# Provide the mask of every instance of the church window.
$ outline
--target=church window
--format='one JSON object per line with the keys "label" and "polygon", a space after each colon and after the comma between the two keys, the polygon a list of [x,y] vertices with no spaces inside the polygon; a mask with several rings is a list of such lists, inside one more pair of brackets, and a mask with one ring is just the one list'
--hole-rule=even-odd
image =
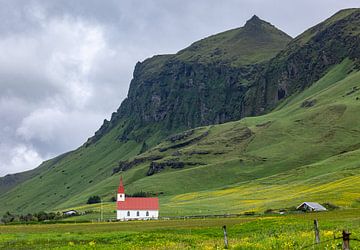
{"label": "church window", "polygon": [[146,215],[147,216],[149,216],[149,212],[147,210]]}
{"label": "church window", "polygon": [[141,215],[140,214],[138,210],[137,212],[137,216]]}
{"label": "church window", "polygon": [[130,216],[130,211],[128,211],[127,214],[127,216]]}

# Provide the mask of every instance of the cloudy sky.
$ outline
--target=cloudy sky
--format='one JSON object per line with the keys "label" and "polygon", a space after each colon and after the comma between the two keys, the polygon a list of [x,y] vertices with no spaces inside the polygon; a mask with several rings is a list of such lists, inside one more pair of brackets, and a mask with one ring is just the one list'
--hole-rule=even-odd
{"label": "cloudy sky", "polygon": [[194,41],[215,33],[241,26],[254,14],[270,22],[293,37],[341,9],[360,5],[358,0],[303,0],[299,1],[277,0],[144,0],[15,0],[0,0],[0,176],[34,168],[47,159],[77,147],[95,132],[105,118],[109,118],[111,113],[116,110],[126,95],[135,63],[155,54],[173,53],[187,46]]}

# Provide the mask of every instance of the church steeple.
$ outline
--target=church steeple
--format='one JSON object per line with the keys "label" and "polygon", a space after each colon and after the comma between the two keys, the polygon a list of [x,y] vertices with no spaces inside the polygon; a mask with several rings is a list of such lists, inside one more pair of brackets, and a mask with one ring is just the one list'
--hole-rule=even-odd
{"label": "church steeple", "polygon": [[117,197],[117,201],[125,201],[125,193],[123,184],[122,175],[120,178],[120,183],[118,188]]}

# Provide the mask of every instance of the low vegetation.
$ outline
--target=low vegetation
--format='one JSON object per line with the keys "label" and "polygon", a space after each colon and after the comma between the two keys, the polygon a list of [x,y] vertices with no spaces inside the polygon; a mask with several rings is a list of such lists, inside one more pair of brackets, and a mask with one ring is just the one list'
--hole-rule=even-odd
{"label": "low vegetation", "polygon": [[14,214],[7,212],[0,218],[0,223],[7,224],[26,224],[40,222],[48,222],[50,221],[55,222],[59,222],[59,221],[67,218],[71,216],[58,212],[56,213],[53,212],[47,213],[43,211],[41,212],[30,214],[32,213],[30,213],[22,215]]}
{"label": "low vegetation", "polygon": [[[226,224],[230,249],[341,249],[342,239],[333,239],[341,236],[342,229],[348,229],[351,233],[351,239],[360,239],[360,210],[355,209],[332,212],[311,213],[288,215],[247,216],[232,218],[198,219],[182,220],[140,221],[103,223],[59,224],[51,224],[20,226],[0,226],[0,249],[37,249],[44,248],[67,249],[192,249],[223,249],[224,243],[222,226]],[[313,246],[314,242],[313,220],[318,218],[321,243]],[[360,249],[360,242],[353,240],[351,244],[351,249]]]}
{"label": "low vegetation", "polygon": [[87,204],[92,204],[99,203],[101,202],[101,198],[97,195],[93,196],[90,196],[87,201]]}

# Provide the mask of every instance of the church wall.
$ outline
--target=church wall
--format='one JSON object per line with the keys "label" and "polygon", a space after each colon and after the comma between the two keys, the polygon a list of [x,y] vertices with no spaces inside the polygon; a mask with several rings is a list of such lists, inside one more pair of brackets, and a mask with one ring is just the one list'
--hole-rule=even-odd
{"label": "church wall", "polygon": [[[117,219],[120,220],[135,220],[135,219],[139,220],[154,219],[158,219],[159,213],[159,211],[157,210],[117,210]],[[149,215],[147,216],[146,217],[146,212],[149,212]],[[130,212],[130,216],[128,216],[128,212]],[[137,216],[137,212],[139,212],[139,216]]]}

